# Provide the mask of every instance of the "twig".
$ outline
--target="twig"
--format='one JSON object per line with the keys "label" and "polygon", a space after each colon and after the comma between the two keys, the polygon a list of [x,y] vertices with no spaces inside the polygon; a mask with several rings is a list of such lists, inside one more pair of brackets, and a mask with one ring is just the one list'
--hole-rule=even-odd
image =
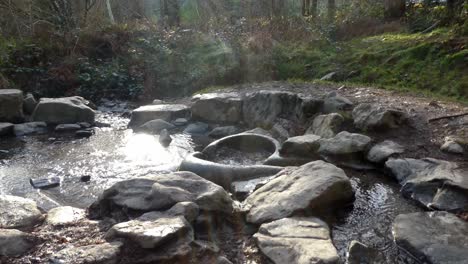
{"label": "twig", "polygon": [[463,113],[451,115],[443,116],[430,119],[429,118],[429,122],[432,122],[444,119],[459,117],[468,115],[468,112]]}

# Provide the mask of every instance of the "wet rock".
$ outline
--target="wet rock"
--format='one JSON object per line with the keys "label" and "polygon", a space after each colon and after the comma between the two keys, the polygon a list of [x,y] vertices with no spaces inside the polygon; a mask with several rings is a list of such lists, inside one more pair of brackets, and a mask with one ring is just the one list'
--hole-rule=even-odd
{"label": "wet rock", "polygon": [[35,246],[35,237],[29,234],[13,229],[0,229],[0,256],[17,257],[25,254]]}
{"label": "wet rock", "polygon": [[288,156],[299,156],[312,158],[317,156],[318,149],[320,148],[320,141],[321,137],[313,134],[295,137],[290,138],[283,143],[280,151],[281,155]]}
{"label": "wet rock", "polygon": [[237,93],[212,93],[208,94],[196,95],[193,100],[196,100],[191,109],[192,109],[193,119],[199,120],[221,124],[230,123],[240,123],[242,116],[241,112],[242,110],[242,100]]}
{"label": "wet rock", "polygon": [[183,126],[187,125],[188,121],[188,119],[184,118],[177,118],[174,122],[173,120],[173,124],[176,126]]}
{"label": "wet rock", "polygon": [[323,105],[322,112],[327,114],[330,113],[339,113],[352,110],[352,109],[354,105],[349,99],[340,95],[335,92],[328,93],[325,97]]}
{"label": "wet rock", "polygon": [[460,219],[454,215],[446,212],[423,212],[419,213],[405,214],[397,216],[393,224],[393,234],[396,242],[399,246],[408,251],[422,263],[459,264],[466,263],[468,256],[468,227],[468,223]]}
{"label": "wet rock", "polygon": [[335,113],[325,115],[320,115],[315,118],[312,125],[306,132],[306,134],[314,134],[319,136],[323,138],[331,138],[335,136],[339,132],[342,125],[344,121],[344,119],[342,115]]}
{"label": "wet rock", "polygon": [[400,154],[404,153],[405,150],[403,146],[399,145],[399,144],[389,140],[387,140],[377,144],[371,148],[367,155],[367,159],[372,162],[377,163],[383,163],[387,161],[389,157],[394,156],[392,155]]}
{"label": "wet rock", "polygon": [[91,179],[91,175],[84,175],[80,177],[80,181],[83,182],[89,182]]}
{"label": "wet rock", "polygon": [[326,223],[316,218],[298,218],[285,218],[261,225],[259,231],[254,236],[261,251],[271,260],[276,264],[280,264],[289,263],[293,264],[312,263],[341,263],[338,254],[331,240],[329,227]]}
{"label": "wet rock", "polygon": [[48,189],[60,186],[61,180],[59,177],[49,177],[51,178],[37,179],[30,179],[30,183],[33,188],[38,189]]}
{"label": "wet rock", "polygon": [[88,138],[94,135],[95,132],[94,129],[82,129],[84,130],[79,130],[75,132],[75,136],[79,138]]}
{"label": "wet rock", "polygon": [[235,126],[225,126],[223,127],[218,127],[213,129],[208,135],[213,138],[221,138],[232,135],[240,133],[241,131],[242,130]]}
{"label": "wet rock", "polygon": [[81,97],[75,96],[76,97],[54,98],[42,98],[39,102],[33,113],[32,118],[34,121],[38,121],[45,122],[49,124],[72,124],[82,122],[86,122],[94,125],[95,119],[95,113],[93,109],[87,106],[88,101]]}
{"label": "wet rock", "polygon": [[47,133],[47,124],[44,122],[31,122],[27,123],[19,124],[14,125],[13,131],[14,131],[15,136],[19,137],[20,136],[24,136],[34,134],[42,134]]}
{"label": "wet rock", "polygon": [[352,157],[353,155],[357,155],[361,154],[365,152],[369,146],[371,142],[371,138],[364,135],[351,133],[344,131],[338,134],[334,137],[329,139],[321,139],[320,144],[319,153],[323,155],[334,156],[347,156]]}
{"label": "wet rock", "polygon": [[172,207],[166,211],[155,211],[146,213],[141,216],[137,218],[137,220],[144,221],[150,221],[165,217],[182,216],[189,222],[193,222],[198,217],[199,213],[199,208],[197,204],[193,202],[179,202]]}
{"label": "wet rock", "polygon": [[82,128],[80,125],[76,124],[60,124],[55,127],[55,131],[58,132],[67,132],[79,130]]}
{"label": "wet rock", "polygon": [[68,206],[63,206],[65,207],[60,207],[54,208],[48,211],[47,216],[45,222],[50,225],[55,226],[63,226],[73,224],[85,218],[86,213],[85,210]]}
{"label": "wet rock", "polygon": [[119,255],[123,244],[120,242],[114,242],[112,243],[105,243],[96,245],[92,245],[77,247],[70,246],[63,249],[56,253],[50,258],[49,263],[52,264],[64,264],[75,263],[98,264],[116,264],[120,262]]}
{"label": "wet rock", "polygon": [[25,97],[23,101],[23,109],[25,114],[31,115],[34,111],[38,103],[34,97],[31,93],[28,93]]}
{"label": "wet rock", "polygon": [[8,136],[13,134],[13,130],[14,126],[12,123],[0,123],[0,136]]}
{"label": "wet rock", "polygon": [[282,171],[272,180],[256,191],[248,197],[245,202],[245,207],[250,210],[247,216],[247,222],[258,224],[291,216],[300,211],[318,211],[332,207],[339,206],[353,199],[354,194],[349,180],[344,171],[333,165],[322,161],[314,161],[297,168],[289,168]]}
{"label": "wet rock", "polygon": [[353,240],[350,244],[348,249],[347,258],[347,264],[367,264],[382,263],[386,263],[385,259],[384,258],[377,250],[370,248],[362,243],[358,241]]}
{"label": "wet rock", "polygon": [[110,216],[116,211],[124,209],[145,212],[163,210],[172,206],[179,202],[195,202],[201,210],[209,211],[232,212],[232,200],[229,195],[223,188],[208,181],[195,174],[188,172],[178,172],[170,174],[164,174],[128,180],[116,183],[110,188],[105,190],[98,200],[90,208],[90,214],[95,217],[104,216]]}
{"label": "wet rock", "polygon": [[0,195],[0,228],[13,229],[27,229],[32,227],[42,222],[44,218],[36,203],[32,200],[14,196],[4,195]]}
{"label": "wet rock", "polygon": [[128,127],[134,128],[140,126],[151,120],[161,119],[169,122],[178,118],[189,118],[191,114],[190,108],[188,106],[179,104],[165,104],[161,105],[149,105],[140,107],[136,109],[132,112],[132,116]]}
{"label": "wet rock", "polygon": [[163,147],[167,147],[171,144],[172,140],[172,138],[170,134],[167,129],[163,129],[160,133],[159,137],[159,141],[160,143]]}
{"label": "wet rock", "polygon": [[392,129],[400,127],[407,119],[407,114],[401,111],[394,109],[387,109],[381,106],[367,103],[364,103],[359,105],[354,109],[352,114],[353,116],[355,126],[360,129],[366,131],[371,130],[375,130]]}
{"label": "wet rock", "polygon": [[23,106],[23,94],[21,90],[11,89],[0,89],[0,122],[5,122],[18,123],[24,121]]}
{"label": "wet rock", "polygon": [[189,223],[183,217],[177,216],[179,217],[171,217],[159,218],[155,220],[149,221],[134,220],[117,224],[112,227],[106,234],[106,239],[111,241],[116,239],[123,238],[129,242],[138,244],[142,249],[149,249],[156,248],[171,240],[184,239],[188,239],[190,244],[193,240],[193,231]]}
{"label": "wet rock", "polygon": [[301,120],[302,110],[302,99],[296,94],[288,92],[278,91],[259,91],[246,95],[242,108],[243,118],[244,122],[250,127],[260,127],[271,128],[275,123],[275,119],[279,117],[287,119],[294,122],[295,121]]}
{"label": "wet rock", "polygon": [[148,133],[154,134],[158,134],[163,130],[170,130],[175,128],[176,127],[172,124],[160,119],[156,119],[158,120],[154,120],[147,122],[141,126],[139,127],[138,131],[142,131]]}
{"label": "wet rock", "polygon": [[[82,128],[87,129],[87,128],[91,128],[93,126],[89,123],[85,122],[81,122],[77,124]],[[95,122],[96,127],[97,126],[96,123],[98,122]]]}
{"label": "wet rock", "polygon": [[97,120],[94,124],[96,127],[101,128],[107,128],[111,127],[111,124],[106,123],[98,121]]}
{"label": "wet rock", "polygon": [[405,196],[413,199],[417,201],[427,208],[440,210],[453,211],[468,211],[468,179],[466,176],[468,173],[467,168],[459,167],[457,163],[429,158],[423,159],[390,159],[385,164],[386,167],[402,186],[402,192]]}
{"label": "wet rock", "polygon": [[464,152],[464,150],[462,146],[453,139],[449,137],[448,136],[445,140],[444,144],[441,146],[441,150],[445,152],[456,154],[463,154]]}
{"label": "wet rock", "polygon": [[204,134],[208,132],[209,128],[209,125],[205,123],[200,122],[196,122],[196,123],[191,124],[186,128],[185,128],[183,132],[187,134],[196,135]]}

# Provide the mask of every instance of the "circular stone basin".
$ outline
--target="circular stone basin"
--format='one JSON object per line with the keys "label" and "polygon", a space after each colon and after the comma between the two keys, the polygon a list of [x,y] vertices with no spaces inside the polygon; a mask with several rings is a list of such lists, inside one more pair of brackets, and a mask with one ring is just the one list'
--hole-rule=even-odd
{"label": "circular stone basin", "polygon": [[283,169],[282,167],[265,165],[270,158],[278,156],[280,146],[279,142],[272,138],[264,135],[254,134],[242,133],[223,138],[216,141],[207,146],[202,152],[197,152],[189,155],[182,163],[180,167],[180,171],[190,171],[227,189],[230,189],[231,183],[237,181],[245,181],[262,177],[274,175]]}

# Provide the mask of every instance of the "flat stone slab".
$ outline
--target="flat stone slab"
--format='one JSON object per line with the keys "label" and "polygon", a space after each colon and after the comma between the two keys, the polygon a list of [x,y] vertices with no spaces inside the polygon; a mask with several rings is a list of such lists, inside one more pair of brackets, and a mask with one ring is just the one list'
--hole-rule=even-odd
{"label": "flat stone slab", "polygon": [[0,229],[0,256],[18,257],[28,252],[31,248],[35,246],[35,237],[29,234],[22,232],[18,230],[10,229]]}
{"label": "flat stone slab", "polygon": [[32,200],[14,196],[4,195],[0,195],[0,228],[9,229],[13,229],[30,228],[39,223],[44,219],[43,215],[38,208],[36,203]]}
{"label": "flat stone slab", "polygon": [[166,104],[162,105],[149,105],[140,107],[136,109],[132,112],[132,116],[129,125],[132,128],[139,127],[149,121],[159,119],[169,122],[179,118],[190,118],[191,114],[190,108],[188,106],[179,104]]}
{"label": "flat stone slab", "polygon": [[452,214],[445,212],[424,212],[420,213],[406,214],[397,216],[393,224],[393,234],[397,245],[410,253],[423,263],[452,264],[463,264],[467,263],[468,257],[468,222],[464,221]]}
{"label": "flat stone slab", "polygon": [[316,218],[284,218],[266,224],[262,224],[258,232],[254,236],[261,251],[271,260],[276,264],[286,264],[327,263],[341,263],[338,254],[331,240],[329,227],[326,223]]}
{"label": "flat stone slab", "polygon": [[63,206],[65,207],[60,207],[54,208],[48,211],[46,219],[46,223],[50,225],[57,226],[62,226],[72,224],[77,222],[85,218],[86,212],[85,210],[68,206]]}
{"label": "flat stone slab", "polygon": [[289,168],[282,171],[272,180],[246,198],[244,205],[250,211],[247,215],[247,222],[258,224],[291,216],[300,211],[318,211],[343,205],[353,199],[354,193],[350,181],[343,170],[329,163],[322,161],[314,161],[297,168]]}
{"label": "flat stone slab", "polygon": [[193,232],[191,227],[184,217],[167,217],[161,218],[151,221],[144,221],[134,220],[117,224],[112,227],[106,234],[106,239],[111,240],[119,238],[123,238],[139,245],[141,248],[148,249],[156,248],[172,240],[176,240],[180,237],[184,237],[187,233],[191,235],[193,241]]}
{"label": "flat stone slab", "polygon": [[105,243],[96,245],[92,245],[79,247],[68,247],[59,251],[52,256],[49,261],[50,264],[64,264],[75,263],[98,264],[116,264],[120,262],[119,256],[121,248],[123,244],[120,242],[114,242],[112,243]]}
{"label": "flat stone slab", "polygon": [[241,121],[242,115],[242,100],[240,96],[236,93],[212,93],[208,94],[197,95],[192,98],[196,101],[192,106],[192,110],[193,118],[199,120],[221,124],[228,123],[237,123]]}

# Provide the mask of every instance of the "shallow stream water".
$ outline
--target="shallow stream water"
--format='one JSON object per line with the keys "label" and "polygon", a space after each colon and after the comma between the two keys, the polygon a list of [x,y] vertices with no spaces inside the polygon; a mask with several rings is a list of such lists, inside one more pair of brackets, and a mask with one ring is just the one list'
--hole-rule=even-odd
{"label": "shallow stream water", "polygon": [[[160,145],[157,136],[134,133],[126,128],[128,120],[119,114],[104,110],[98,114],[98,120],[113,125],[109,128],[98,128],[95,135],[88,139],[79,139],[61,134],[52,134],[0,140],[0,150],[7,150],[9,154],[1,154],[0,159],[0,194],[8,194],[31,198],[46,210],[61,205],[68,205],[84,208],[94,202],[102,191],[116,182],[140,176],[163,172],[175,171],[186,155],[194,151],[197,146],[189,135],[175,134],[173,143],[166,149]],[[360,172],[348,170],[346,172],[351,178],[356,197],[353,207],[340,211],[337,217],[327,220],[331,226],[333,241],[344,261],[349,243],[353,240],[358,240],[382,252],[384,258],[375,263],[415,263],[407,256],[399,253],[393,241],[390,225],[398,214],[420,211],[418,207],[400,195],[398,184],[380,173]],[[60,187],[44,190],[34,190],[29,182],[30,178],[39,179],[56,176],[61,179]],[[91,175],[91,180],[85,183],[80,181],[81,176]],[[223,163],[237,164],[237,160],[227,161],[228,157],[222,156]],[[265,155],[253,156],[253,163],[257,163],[259,158]]]}

